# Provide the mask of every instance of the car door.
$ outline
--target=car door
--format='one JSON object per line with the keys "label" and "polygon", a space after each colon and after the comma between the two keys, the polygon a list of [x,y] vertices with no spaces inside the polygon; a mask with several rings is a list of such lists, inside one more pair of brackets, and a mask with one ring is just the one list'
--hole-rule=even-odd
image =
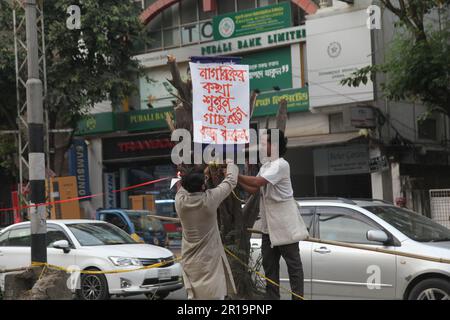
{"label": "car door", "polygon": [[[311,298],[311,276],[312,278],[311,269],[312,264],[311,261],[312,242],[301,241],[299,244],[300,253],[303,267],[304,279],[304,296],[307,300]],[[264,274],[261,263],[261,246],[262,242],[261,235],[253,234],[251,240],[251,249],[252,263],[258,265],[258,270]],[[301,206],[299,209],[301,215],[311,235],[313,234],[314,207],[310,206],[306,207]],[[285,288],[290,290],[289,277],[285,260],[281,256],[280,263],[280,285]],[[290,299],[290,294],[285,290],[281,289],[280,294],[282,299]],[[259,225],[260,221],[256,221],[254,229],[259,229]]]}
{"label": "car door", "polygon": [[6,267],[7,269],[16,268],[26,267],[30,266],[31,262],[31,241],[30,226],[21,226],[19,227],[12,228],[7,231],[7,235],[3,236],[2,242],[2,246],[0,248],[0,266]]}
{"label": "car door", "polygon": [[[75,247],[65,232],[60,226],[54,225],[48,225],[47,230],[47,257],[48,263],[53,265],[60,266],[66,268],[75,265],[76,259],[76,251]],[[61,240],[67,240],[70,246],[70,251],[66,253],[61,249],[57,249],[52,246],[57,241]]]}
{"label": "car door", "polygon": [[[305,241],[300,241],[299,246],[300,254],[303,268],[304,278],[304,299],[311,299],[312,289],[311,285],[312,273],[311,266],[312,268],[312,243]],[[314,212],[315,208],[311,206],[300,206],[299,211],[304,222],[310,234],[313,235],[314,229],[313,231]],[[285,260],[281,257],[280,266],[280,279],[281,285],[285,287],[290,289],[289,278],[287,267]],[[286,298],[290,298],[290,296],[284,292]],[[279,292],[283,295],[283,289]]]}
{"label": "car door", "polygon": [[[391,299],[395,298],[396,270],[396,256],[387,254],[327,244],[313,243],[312,248],[312,299]],[[348,243],[365,245],[375,248],[383,248],[395,251],[395,247],[385,246],[381,243],[375,243],[367,240],[367,230],[382,230],[378,225],[358,211],[347,208],[335,206],[318,206],[316,212],[318,223],[318,235],[321,240],[330,240]]]}

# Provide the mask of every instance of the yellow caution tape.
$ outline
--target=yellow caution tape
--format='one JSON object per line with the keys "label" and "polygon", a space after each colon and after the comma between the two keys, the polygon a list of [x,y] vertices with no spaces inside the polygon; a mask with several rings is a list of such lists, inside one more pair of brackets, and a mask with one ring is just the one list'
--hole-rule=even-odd
{"label": "yellow caution tape", "polygon": [[249,266],[227,248],[225,246],[224,251],[228,254],[235,259],[241,264],[259,276],[272,284],[288,292],[294,296],[302,300],[305,300],[305,298],[299,294],[295,293],[288,289],[284,287],[267,277],[258,271]]}
{"label": "yellow caution tape", "polygon": [[[105,271],[97,270],[80,270],[79,272],[82,274],[115,274],[133,272],[137,271],[144,270],[161,267],[167,264],[181,260],[181,257],[178,257],[167,261],[161,262],[147,266],[132,269],[112,270]],[[63,271],[67,273],[71,273],[75,271],[69,270],[66,268],[46,263],[36,262],[32,262],[30,266],[41,267]]]}
{"label": "yellow caution tape", "polygon": [[245,202],[244,200],[239,198],[236,194],[234,190],[232,190],[232,193],[236,199],[242,203],[246,203]]}

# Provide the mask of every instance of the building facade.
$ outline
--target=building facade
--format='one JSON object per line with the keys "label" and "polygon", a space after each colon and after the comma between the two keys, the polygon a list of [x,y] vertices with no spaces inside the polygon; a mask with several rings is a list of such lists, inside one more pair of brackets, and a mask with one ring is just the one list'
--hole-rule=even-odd
{"label": "building facade", "polygon": [[198,0],[168,1],[147,0],[135,2],[141,9],[151,42],[140,46],[136,56],[144,67],[146,75],[138,79],[139,96],[130,98],[126,111],[118,113],[104,112],[93,114],[80,124],[78,137],[88,142],[91,193],[106,192],[105,199],[92,199],[90,203],[91,211],[99,207],[118,206],[126,208],[130,206],[129,195],[152,194],[158,199],[174,199],[168,181],[121,193],[110,194],[112,190],[167,176],[174,176],[176,170],[170,159],[170,136],[165,120],[166,114],[172,114],[176,91],[167,80],[171,78],[166,62],[169,54],[178,60],[182,77],[188,78],[188,62],[192,56],[236,56],[242,58],[242,63],[249,65],[251,78],[250,88],[260,92],[251,122],[257,128],[274,127],[277,104],[282,97],[288,100],[288,120],[286,134],[289,140],[286,158],[290,164],[294,191],[296,197],[331,196],[358,198],[377,198],[395,202],[400,198],[406,198],[407,206],[419,210],[428,215],[427,189],[450,187],[448,147],[448,120],[437,116],[423,123],[417,121],[426,108],[414,103],[394,103],[383,98],[378,79],[357,88],[343,87],[338,81],[359,68],[383,61],[385,48],[393,36],[393,17],[387,12],[382,12],[382,30],[368,28],[366,23],[368,18],[367,8],[373,1],[354,1],[354,5],[339,1],[320,1],[320,6],[312,1],[253,0],[243,1],[210,1]]}

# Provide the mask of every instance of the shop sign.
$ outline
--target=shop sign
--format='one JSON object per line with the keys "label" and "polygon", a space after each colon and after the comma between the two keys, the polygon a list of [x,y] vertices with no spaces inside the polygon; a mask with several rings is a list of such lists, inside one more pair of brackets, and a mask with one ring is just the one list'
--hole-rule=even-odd
{"label": "shop sign", "polygon": [[213,17],[213,32],[214,40],[220,40],[252,34],[290,27],[291,25],[291,6],[289,2],[253,9]]}
{"label": "shop sign", "polygon": [[213,26],[211,21],[205,21],[207,22],[198,23],[187,25],[182,26],[181,31],[182,38],[182,42],[185,46],[185,44],[197,43],[200,41],[209,41],[213,39]]}
{"label": "shop sign", "polygon": [[385,171],[389,169],[389,163],[386,156],[380,156],[372,158],[369,161],[369,169],[371,173],[380,172]]}
{"label": "shop sign", "polygon": [[163,129],[168,128],[166,120],[166,116],[169,115],[174,118],[173,107],[165,107],[163,108],[159,108],[143,110],[133,111],[124,114],[125,118],[124,124],[122,124],[124,130],[131,132],[138,131],[143,131],[155,129]]}
{"label": "shop sign", "polygon": [[158,134],[150,134],[131,136],[126,136],[110,138],[106,138],[102,140],[103,156],[103,160],[115,160],[140,157],[159,156],[169,156],[172,148],[176,144],[171,141],[170,133],[160,133]]}
{"label": "shop sign", "polygon": [[[87,146],[84,139],[74,139],[71,146],[69,150],[69,172],[71,176],[75,176],[77,185],[78,193],[79,197],[90,195],[89,172],[88,151]],[[84,199],[80,201],[88,200],[89,199]]]}
{"label": "shop sign", "polygon": [[172,55],[176,57],[178,62],[182,62],[189,61],[191,56],[203,56],[226,55],[235,54],[262,49],[266,50],[270,48],[289,45],[293,43],[298,43],[306,40],[306,32],[305,26],[295,26],[293,27],[260,33],[253,35],[244,36],[227,40],[214,41],[196,45],[192,45],[188,47],[175,48],[156,52],[151,52],[135,56],[145,68],[166,65],[167,61],[167,55]]}
{"label": "shop sign", "polygon": [[258,95],[255,104],[255,108],[253,112],[253,117],[269,116],[276,115],[279,106],[279,102],[283,99],[287,99],[287,106],[288,112],[294,112],[309,111],[309,105],[308,88],[296,88],[294,89],[289,89],[276,92],[269,92]]}
{"label": "shop sign", "polygon": [[314,168],[315,176],[333,176],[338,175],[361,174],[369,174],[369,151],[367,145],[354,145],[356,146],[323,148],[314,149],[313,155],[314,157]]}
{"label": "shop sign", "polygon": [[289,46],[285,47],[274,49],[267,51],[250,54],[244,56],[241,63],[249,65],[250,77],[250,89],[252,90],[256,89],[263,91],[272,90],[275,85],[281,89],[292,88],[291,50]]}
{"label": "shop sign", "polygon": [[218,41],[210,43],[201,47],[201,55],[222,55],[236,52],[252,50],[293,43],[305,38],[306,36],[304,27],[300,26],[266,33],[256,36],[248,36],[236,39],[232,39],[228,41]]}
{"label": "shop sign", "polygon": [[76,131],[75,135],[79,136],[84,135],[93,135],[101,133],[105,133],[114,132],[116,128],[115,127],[115,114],[112,112],[106,112],[104,113],[100,113],[88,115],[84,117],[78,122]]}
{"label": "shop sign", "polygon": [[117,208],[116,199],[116,194],[112,191],[116,190],[115,173],[104,173],[103,178],[104,176],[104,191],[105,189],[104,205],[105,209]]}

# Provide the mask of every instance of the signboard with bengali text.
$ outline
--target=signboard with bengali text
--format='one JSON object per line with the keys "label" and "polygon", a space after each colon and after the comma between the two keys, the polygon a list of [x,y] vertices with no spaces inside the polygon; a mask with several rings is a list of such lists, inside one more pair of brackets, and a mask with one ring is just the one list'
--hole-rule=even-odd
{"label": "signboard with bengali text", "polygon": [[279,4],[227,14],[213,17],[213,32],[214,40],[220,40],[268,31],[290,27],[291,25],[291,7],[289,2]]}
{"label": "signboard with bengali text", "polygon": [[190,66],[193,88],[193,100],[194,142],[199,143],[224,144],[241,144],[249,142],[249,97],[250,93],[249,82],[249,69],[248,65],[210,63],[192,63],[191,61]]}

